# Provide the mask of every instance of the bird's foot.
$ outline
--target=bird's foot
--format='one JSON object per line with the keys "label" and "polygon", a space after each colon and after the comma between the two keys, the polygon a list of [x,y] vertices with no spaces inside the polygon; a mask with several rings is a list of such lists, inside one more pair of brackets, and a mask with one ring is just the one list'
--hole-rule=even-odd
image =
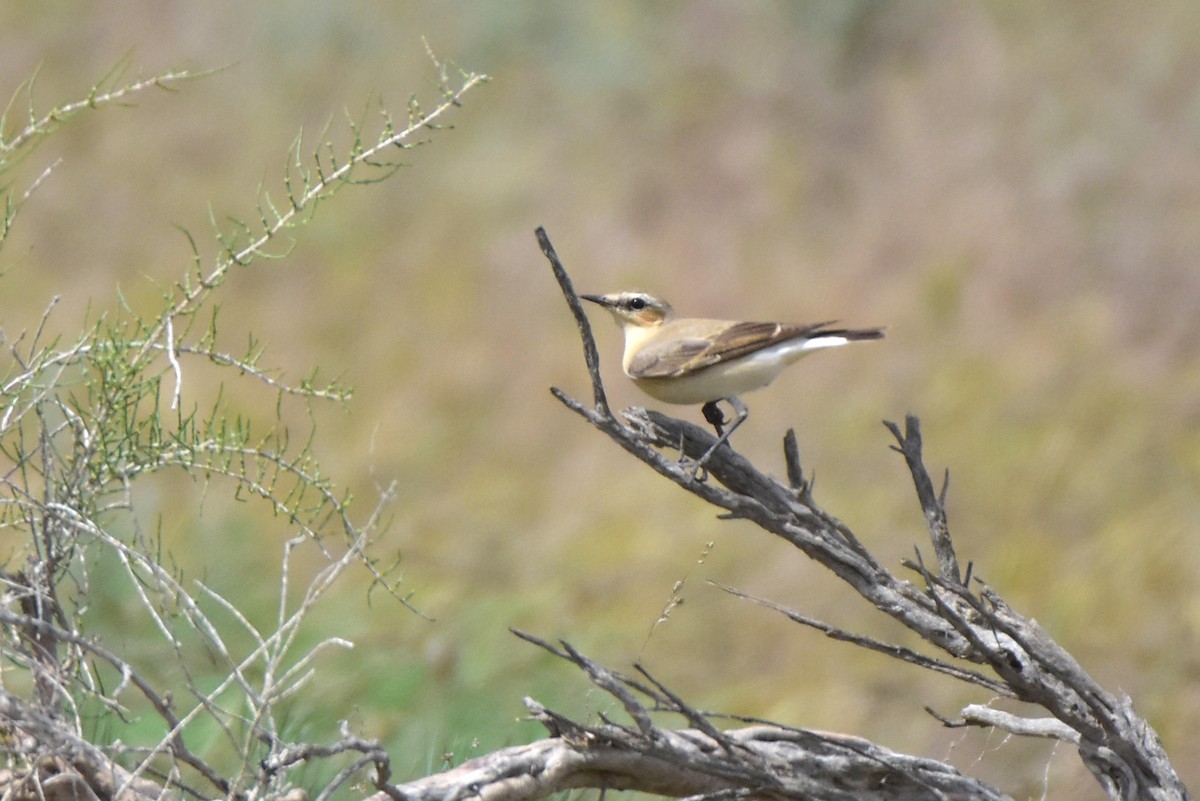
{"label": "bird's foot", "polygon": [[719,407],[718,401],[709,401],[703,405],[702,412],[705,418],[716,430],[718,437],[714,444],[696,461],[693,477],[701,483],[707,479],[707,474],[706,464],[716,451],[723,445],[727,445],[729,438],[748,416],[748,409],[739,398],[732,396],[725,399],[729,402],[737,416],[728,428],[724,428],[727,420],[724,414]]}

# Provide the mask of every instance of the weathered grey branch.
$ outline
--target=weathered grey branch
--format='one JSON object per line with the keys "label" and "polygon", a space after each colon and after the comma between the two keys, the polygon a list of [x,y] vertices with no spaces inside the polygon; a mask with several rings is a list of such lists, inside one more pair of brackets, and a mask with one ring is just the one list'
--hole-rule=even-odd
{"label": "weathered grey branch", "polygon": [[[732,797],[745,798],[847,801],[868,799],[1006,799],[1004,795],[937,762],[897,754],[857,738],[760,726],[725,731],[723,736],[738,748],[732,755],[700,730],[656,730],[653,739],[610,723],[588,727],[563,720],[529,698],[526,703],[534,717],[556,733],[554,737],[494,752],[445,772],[397,787],[408,801],[441,801],[471,797],[483,801],[535,801],[569,789],[634,790],[677,798],[733,792]],[[391,801],[381,792],[368,801]]]}
{"label": "weathered grey branch", "polygon": [[928,523],[933,547],[939,561],[941,577],[948,582],[964,584],[953,544],[951,540],[945,506],[945,498],[949,484],[949,471],[945,475],[941,492],[935,494],[932,481],[924,466],[922,454],[922,442],[918,419],[910,414],[906,419],[906,427],[903,433],[897,425],[889,421],[884,423],[899,443],[892,448],[904,456],[913,479],[917,496]]}
{"label": "weathered grey branch", "polygon": [[[992,588],[960,572],[944,508],[947,481],[938,493],[923,463],[919,420],[908,414],[903,432],[896,424],[886,423],[904,456],[929,527],[939,573],[927,571],[918,549],[916,561],[906,565],[920,577],[923,589],[885,569],[840,521],[823,511],[814,500],[801,469],[794,434],[784,440],[789,486],[763,473],[725,444],[712,455],[706,468],[718,483],[697,480],[687,461],[709,449],[716,440],[705,428],[639,407],[623,411],[625,426],[604,406],[587,407],[560,390],[552,389],[554,396],[653,469],[689,492],[728,512],[725,516],[747,519],[788,542],[845,581],[868,602],[956,660],[989,666],[999,679],[993,680],[975,671],[943,672],[977,685],[1040,706],[1075,734],[1058,733],[1061,739],[1076,742],[1080,758],[1113,799],[1185,799],[1189,797],[1152,728],[1133,709],[1130,699],[1104,691],[1036,622],[1013,611]],[[603,397],[590,327],[579,325],[595,396]],[[555,274],[572,310],[580,306],[564,270],[555,256]],[[976,725],[995,725],[976,715],[963,720]],[[544,231],[538,230],[543,249],[552,252]],[[864,641],[855,643],[883,651],[882,644]]]}
{"label": "weathered grey branch", "polygon": [[[691,796],[832,801],[913,799],[1007,799],[1002,793],[939,762],[898,754],[854,736],[761,724],[722,732],[712,725],[712,717],[689,706],[646,673],[650,686],[599,665],[564,643],[560,649],[524,633],[515,634],[579,666],[597,686],[617,698],[636,725],[624,726],[607,720],[588,726],[559,715],[530,698],[524,700],[530,712],[553,736],[549,739],[494,752],[442,773],[398,786],[370,797],[367,801],[439,801],[471,797],[489,801],[536,801],[562,791],[586,787],[608,790],[633,790],[679,798]],[[673,731],[653,724],[649,708],[676,713],[697,726]]]}
{"label": "weathered grey branch", "polygon": [[[176,795],[151,781],[137,777],[111,759],[99,748],[73,732],[62,718],[50,715],[34,704],[27,703],[0,688],[0,732],[6,740],[4,753],[26,756],[22,761],[35,763],[30,770],[11,769],[0,772],[0,792],[4,797],[27,801],[50,799],[57,801],[87,801],[91,796],[113,801],[174,801]],[[54,792],[47,792],[48,784]]]}
{"label": "weathered grey branch", "polygon": [[586,365],[590,375],[594,392],[594,406],[598,412],[611,418],[611,414],[599,373],[599,355],[591,332],[590,323],[575,292],[570,279],[544,229],[540,226],[535,232],[539,244],[551,267],[556,279],[563,288],[570,308],[577,325],[584,334],[582,338]]}
{"label": "weathered grey branch", "polygon": [[880,641],[874,638],[852,633],[771,601],[757,597],[731,587],[710,581],[709,583],[735,596],[781,613],[793,621],[820,631],[830,638],[882,653],[892,658],[907,662],[932,671],[943,673],[957,679],[991,690],[995,694],[1011,698],[1012,694],[1005,684],[975,671],[932,658],[908,648]]}
{"label": "weathered grey branch", "polygon": [[1000,710],[980,705],[969,705],[962,710],[963,720],[961,725],[973,725],[995,727],[1017,735],[1049,738],[1079,744],[1079,733],[1055,718],[1025,718]]}

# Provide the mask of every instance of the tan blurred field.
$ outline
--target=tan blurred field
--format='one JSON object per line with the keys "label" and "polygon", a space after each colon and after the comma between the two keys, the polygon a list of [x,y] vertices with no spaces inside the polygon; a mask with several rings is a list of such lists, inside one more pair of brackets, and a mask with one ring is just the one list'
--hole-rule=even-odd
{"label": "tan blurred field", "polygon": [[[1188,2],[1071,4],[505,2],[197,3],[135,1],[116,7],[84,2],[0,4],[0,90],[7,99],[34,73],[38,109],[79,96],[126,53],[142,75],[179,66],[227,68],[181,89],[80,117],[21,166],[17,187],[61,157],[0,253],[0,325],[9,335],[35,324],[52,294],[64,295],[52,324],[66,333],[119,299],[144,310],[192,263],[182,226],[211,254],[208,215],[252,217],[259,185],[277,186],[294,135],[345,137],[343,119],[384,104],[401,114],[410,93],[432,97],[435,75],[421,38],[441,57],[492,76],[391,182],[345,192],[321,208],[288,259],[236,273],[222,300],[223,335],[236,351],[251,333],[269,345],[265,360],[297,380],[316,366],[356,388],[348,407],[316,410],[325,468],[367,502],[378,483],[399,481],[394,523],[379,552],[402,556],[407,587],[432,624],[348,585],[315,622],[357,641],[352,655],[327,659],[322,692],[295,704],[295,724],[316,740],[343,716],[365,735],[384,738],[411,775],[541,732],[519,719],[523,694],[574,712],[611,709],[580,677],[510,636],[509,625],[570,642],[614,668],[639,660],[698,706],[848,732],[960,765],[1019,797],[1102,798],[1100,791],[1066,748],[942,730],[921,708],[952,714],[978,694],[821,638],[704,584],[712,578],[874,636],[906,640],[846,589],[747,523],[726,522],[628,458],[551,398],[548,386],[588,393],[577,334],[532,234],[544,224],[582,292],[640,288],[665,296],[686,315],[888,325],[888,339],[813,357],[755,396],[734,446],[779,473],[781,434],[794,426],[820,501],[895,568],[923,539],[923,519],[880,420],[921,415],[931,470],[951,469],[950,516],[962,556],[1018,609],[1035,617],[1110,689],[1126,691],[1159,731],[1186,783],[1200,780],[1200,317],[1200,6]],[[211,497],[198,520],[199,500],[168,484],[146,488],[146,515],[161,513],[179,563],[227,588],[244,587],[272,615],[272,581],[286,531]],[[620,376],[618,330],[599,314],[595,324],[614,405],[646,404]],[[649,633],[679,578],[686,602]]]}

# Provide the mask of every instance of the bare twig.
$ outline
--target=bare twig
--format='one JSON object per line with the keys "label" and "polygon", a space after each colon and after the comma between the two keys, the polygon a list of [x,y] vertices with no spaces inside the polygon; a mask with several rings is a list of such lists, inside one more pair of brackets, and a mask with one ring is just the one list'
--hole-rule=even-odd
{"label": "bare twig", "polygon": [[997,728],[1016,735],[1057,739],[1076,744],[1080,743],[1080,736],[1078,732],[1055,718],[1026,718],[982,705],[972,704],[962,709],[963,724]]}
{"label": "bare twig", "polygon": [[538,242],[552,269],[579,329],[583,343],[585,363],[592,381],[595,411],[599,414],[612,418],[600,377],[599,368],[599,355],[591,331],[590,322],[584,311],[570,279],[543,227],[538,227],[535,232]]}
{"label": "bare twig", "polygon": [[922,444],[919,421],[915,415],[906,415],[904,432],[894,423],[885,420],[885,425],[897,440],[898,445],[892,448],[904,456],[913,480],[917,495],[929,526],[933,547],[939,561],[942,578],[959,584],[963,583],[954,547],[949,534],[949,528],[944,505],[949,482],[949,475],[947,471],[941,492],[935,494],[932,481],[923,463],[922,456]]}
{"label": "bare twig", "polygon": [[773,602],[710,580],[709,583],[735,596],[781,613],[793,621],[820,631],[832,639],[853,644],[917,666],[935,672],[942,673],[965,682],[982,687],[998,695],[1012,698],[1015,694],[1004,684],[980,673],[929,657],[905,647],[883,642],[873,638],[852,633]]}

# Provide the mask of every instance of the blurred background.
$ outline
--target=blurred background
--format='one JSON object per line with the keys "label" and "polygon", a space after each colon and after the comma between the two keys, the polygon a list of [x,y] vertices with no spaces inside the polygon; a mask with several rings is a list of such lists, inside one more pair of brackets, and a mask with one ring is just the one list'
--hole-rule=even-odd
{"label": "blurred background", "polygon": [[[763,467],[782,475],[781,435],[794,426],[819,500],[894,569],[926,541],[922,514],[880,420],[921,415],[931,471],[951,470],[950,517],[961,557],[1019,610],[1035,618],[1108,688],[1128,693],[1158,731],[1186,781],[1200,786],[1200,422],[1200,6],[1187,2],[1074,4],[813,2],[257,2],[72,2],[0,4],[0,92],[24,114],[30,76],[36,110],[79,97],[125,55],[142,76],[175,67],[226,67],[215,75],[80,118],[26,161],[13,184],[22,188],[55,158],[63,161],[23,213],[3,253],[0,322],[9,336],[36,323],[52,294],[63,294],[51,328],[68,334],[122,297],[145,312],[192,263],[184,227],[211,253],[209,216],[252,218],[259,186],[278,186],[290,142],[303,127],[309,145],[383,104],[402,117],[411,92],[433,103],[437,77],[421,39],[441,58],[492,76],[390,183],[341,193],[300,235],[292,257],[235,273],[221,299],[223,337],[238,352],[251,333],[268,346],[264,360],[297,381],[315,366],[356,388],[351,404],[316,410],[325,469],[369,505],[375,487],[398,481],[393,525],[378,547],[384,563],[397,556],[424,620],[350,582],[318,616],[311,636],[350,636],[358,649],[323,662],[320,692],[295,701],[292,724],[311,740],[332,739],[337,719],[385,742],[408,777],[542,734],[522,718],[524,694],[573,713],[615,712],[576,672],[512,637],[509,626],[571,643],[617,669],[639,661],[697,706],[861,735],[896,749],[948,760],[1020,797],[1102,798],[1070,749],[942,728],[921,708],[953,714],[980,693],[823,638],[705,584],[716,579],[859,632],[908,643],[906,635],[797,553],[743,522],[727,522],[629,458],[550,397],[550,385],[589,397],[577,333],[532,234],[544,224],[581,292],[637,288],[664,295],[685,315],[887,325],[888,340],[813,357],[755,396],[734,445]],[[179,565],[260,605],[269,620],[284,531],[212,496],[200,507],[184,487],[143,497],[148,521],[159,514]],[[647,404],[620,375],[620,335],[605,314],[594,319],[613,405]],[[678,580],[684,603],[655,625]],[[96,607],[121,620],[121,599]]]}

